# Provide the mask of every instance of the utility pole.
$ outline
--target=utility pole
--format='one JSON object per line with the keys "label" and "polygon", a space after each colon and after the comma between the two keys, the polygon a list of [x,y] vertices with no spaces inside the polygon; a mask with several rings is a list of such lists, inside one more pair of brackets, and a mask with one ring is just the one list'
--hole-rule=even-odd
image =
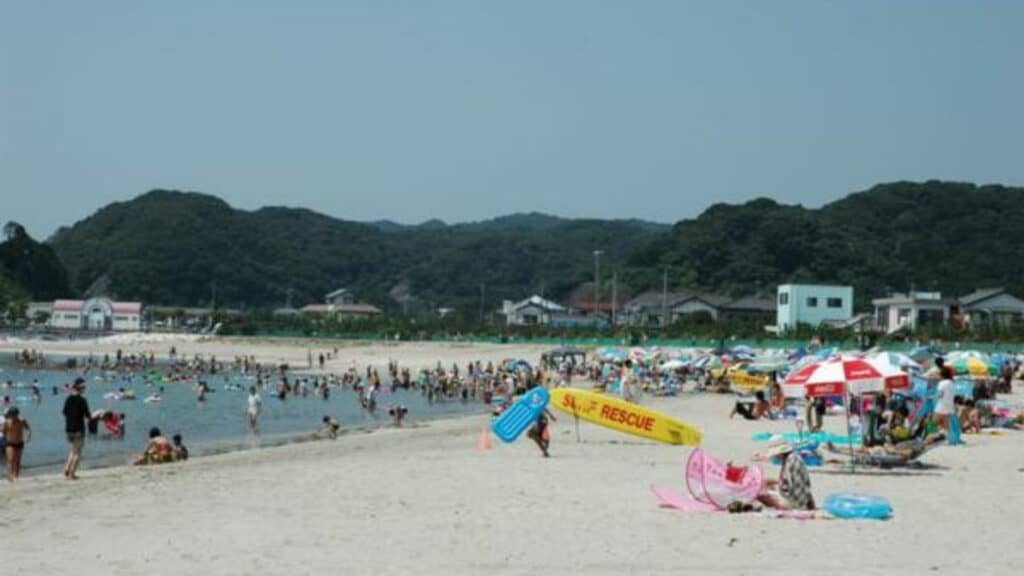
{"label": "utility pole", "polygon": [[593,250],[595,270],[594,275],[594,290],[593,313],[597,314],[600,301],[600,272],[599,263],[600,257],[604,252],[601,250]]}
{"label": "utility pole", "polygon": [[668,325],[668,316],[667,293],[667,282],[668,266],[663,271],[663,279],[662,302],[662,326],[664,327]]}
{"label": "utility pole", "polygon": [[486,286],[485,283],[480,283],[480,322],[483,323],[484,321],[485,299],[485,290]]}
{"label": "utility pole", "polygon": [[613,274],[612,294],[611,307],[611,322],[612,328],[614,331],[616,324],[617,302],[617,270]]}

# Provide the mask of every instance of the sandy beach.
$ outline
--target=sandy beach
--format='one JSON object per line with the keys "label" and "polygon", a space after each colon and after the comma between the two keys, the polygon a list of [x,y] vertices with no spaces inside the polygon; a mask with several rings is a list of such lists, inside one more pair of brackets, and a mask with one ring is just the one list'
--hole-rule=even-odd
{"label": "sandy beach", "polygon": [[[38,476],[0,487],[0,526],[4,527],[0,572],[42,575],[81,572],[89,574],[491,574],[839,574],[1005,574],[1024,568],[1024,550],[1016,523],[1024,512],[1024,502],[1016,496],[1024,479],[1021,433],[967,437],[967,446],[938,448],[924,457],[927,469],[843,472],[828,467],[811,469],[815,497],[821,503],[830,492],[855,491],[883,495],[891,501],[896,514],[890,521],[806,520],[773,519],[754,514],[688,513],[659,508],[648,488],[652,484],[683,490],[682,467],[688,448],[651,443],[581,422],[578,443],[572,419],[556,412],[551,459],[542,459],[536,447],[525,439],[481,452],[475,443],[490,419],[480,415],[434,422],[416,428],[347,434],[340,439],[217,455],[163,467],[84,470],[81,481],[69,482],[58,476]],[[751,441],[752,433],[768,430],[792,431],[792,422],[750,422],[728,419],[731,395],[685,395],[673,398],[645,398],[644,402],[701,427],[710,453],[744,463],[765,446]],[[544,347],[412,344],[396,346],[365,344],[344,347],[335,364],[385,362],[391,356],[409,364],[523,357],[534,361]],[[229,356],[243,350],[258,357],[302,363],[311,344],[216,340],[202,343],[178,342],[178,351]],[[79,354],[97,343],[37,342],[35,348]],[[167,342],[140,343],[129,345],[166,354]],[[829,418],[826,427],[839,432],[839,418]],[[6,343],[13,350],[28,343]]]}

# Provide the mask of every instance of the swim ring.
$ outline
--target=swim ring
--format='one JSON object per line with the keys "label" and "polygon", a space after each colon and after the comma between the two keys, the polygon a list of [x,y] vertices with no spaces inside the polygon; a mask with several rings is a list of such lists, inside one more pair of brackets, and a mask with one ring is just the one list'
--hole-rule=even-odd
{"label": "swim ring", "polygon": [[825,502],[825,510],[835,517],[847,519],[886,519],[892,516],[892,507],[887,499],[873,495],[853,493],[837,493],[828,496]]}

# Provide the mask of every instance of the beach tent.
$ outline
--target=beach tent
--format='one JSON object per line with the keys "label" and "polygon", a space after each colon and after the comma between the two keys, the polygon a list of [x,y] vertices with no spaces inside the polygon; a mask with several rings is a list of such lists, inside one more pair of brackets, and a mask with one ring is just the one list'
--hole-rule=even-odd
{"label": "beach tent", "polygon": [[586,352],[582,349],[571,346],[562,346],[548,351],[542,354],[543,359],[550,362],[558,362],[564,359],[569,358],[577,359],[580,361],[584,360],[586,356]]}

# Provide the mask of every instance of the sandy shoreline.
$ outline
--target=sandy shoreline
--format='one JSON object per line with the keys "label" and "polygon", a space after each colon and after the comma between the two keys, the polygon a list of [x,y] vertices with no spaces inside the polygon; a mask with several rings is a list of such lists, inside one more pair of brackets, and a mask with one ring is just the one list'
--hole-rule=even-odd
{"label": "sandy shoreline", "polygon": [[[780,520],[751,515],[683,513],[658,508],[648,489],[652,483],[682,490],[682,465],[688,449],[649,443],[581,422],[582,443],[576,443],[572,419],[556,413],[551,460],[541,459],[535,446],[525,441],[480,452],[474,444],[490,418],[477,416],[431,422],[420,428],[347,435],[335,441],[312,442],[216,455],[164,467],[85,470],[81,481],[72,483],[50,474],[26,479],[14,486],[0,486],[0,525],[4,530],[0,570],[30,574],[178,574],[197,570],[204,574],[580,574],[663,574],[694,573],[763,574],[1016,573],[1024,564],[1024,552],[1017,526],[1024,504],[1017,496],[1024,477],[1023,433],[1009,432],[1002,437],[967,437],[967,447],[941,447],[924,457],[930,469],[844,473],[812,468],[814,494],[820,503],[833,491],[862,491],[889,497],[896,511],[892,521]],[[792,423],[728,420],[730,396],[698,395],[645,401],[703,428],[709,452],[744,463],[765,445],[750,441],[753,432],[792,430]],[[450,349],[445,345],[410,346],[412,360],[478,354],[535,359],[535,351],[511,347]],[[360,358],[386,358],[391,349],[360,352]],[[832,418],[827,425],[838,432],[839,420]],[[286,353],[305,357],[305,347]]]}

